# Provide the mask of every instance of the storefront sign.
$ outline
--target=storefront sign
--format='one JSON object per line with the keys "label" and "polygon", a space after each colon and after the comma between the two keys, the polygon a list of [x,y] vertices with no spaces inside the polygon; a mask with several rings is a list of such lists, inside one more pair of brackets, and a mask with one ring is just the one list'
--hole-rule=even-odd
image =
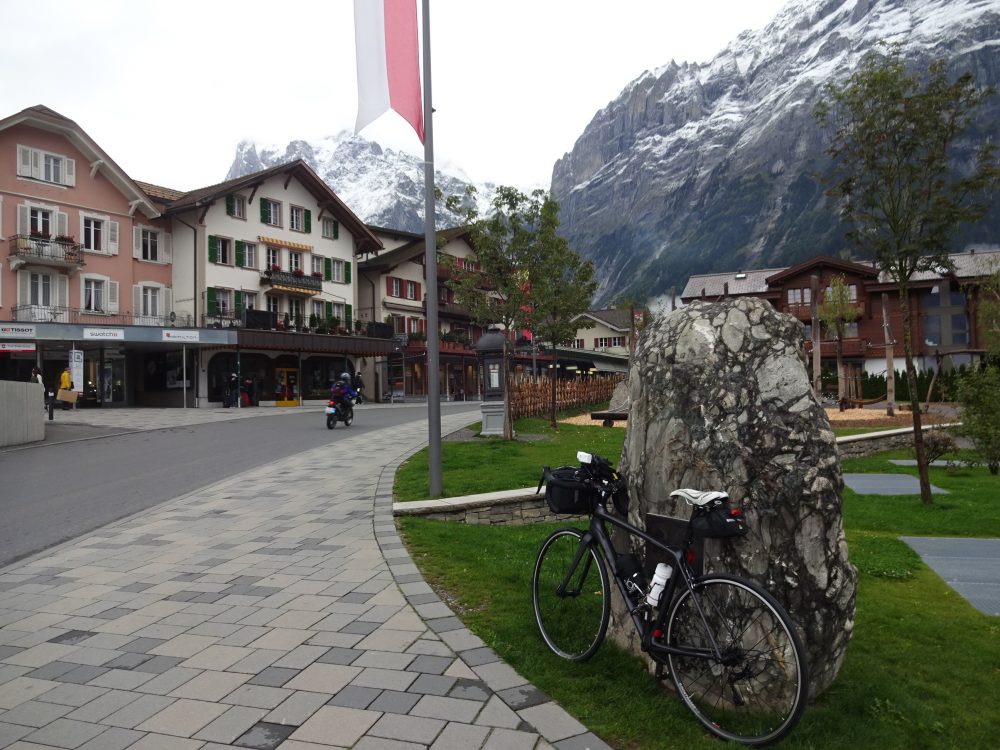
{"label": "storefront sign", "polygon": [[200,342],[199,331],[195,330],[162,330],[162,340],[174,342]]}
{"label": "storefront sign", "polygon": [[83,370],[84,360],[84,352],[80,350],[71,349],[69,353],[69,364],[71,377],[74,386],[73,390],[79,394],[83,393],[84,374]]}
{"label": "storefront sign", "polygon": [[0,327],[0,338],[34,338],[36,335],[36,327],[33,325],[3,324]]}
{"label": "storefront sign", "polygon": [[88,340],[125,340],[125,333],[124,329],[92,328],[83,328],[83,339]]}
{"label": "storefront sign", "polygon": [[0,342],[0,352],[36,352],[36,345],[33,343],[22,343]]}

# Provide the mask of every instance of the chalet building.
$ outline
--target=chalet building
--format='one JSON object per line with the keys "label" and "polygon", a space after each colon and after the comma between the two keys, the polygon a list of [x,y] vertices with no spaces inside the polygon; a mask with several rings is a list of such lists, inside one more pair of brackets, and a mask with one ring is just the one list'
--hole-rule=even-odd
{"label": "chalet building", "polygon": [[40,366],[46,386],[54,387],[63,368],[69,364],[81,405],[120,406],[181,406],[184,391],[185,349],[225,341],[225,333],[213,331],[193,338],[173,323],[175,298],[171,224],[146,192],[75,122],[44,106],[34,106],[0,121],[0,254],[7,257],[0,271],[0,378],[26,380],[33,366]]}
{"label": "chalet building", "polygon": [[[852,301],[860,313],[858,320],[846,326],[842,355],[848,363],[861,366],[870,374],[885,374],[886,331],[883,322],[883,295],[886,295],[890,334],[894,343],[895,370],[903,370],[903,331],[898,286],[867,262],[852,262],[823,257],[818,257],[793,267],[691,276],[681,296],[684,303],[700,299],[753,296],[767,300],[777,309],[801,320],[805,328],[804,347],[812,351],[812,309],[814,297],[819,305],[835,277],[843,277]],[[977,288],[983,279],[1000,268],[1000,250],[989,248],[949,255],[955,269],[953,273],[919,272],[912,277],[909,290],[915,364],[920,369],[951,367],[975,362],[984,350],[976,312]],[[822,329],[821,357],[825,364],[836,360],[836,345],[832,332]]]}
{"label": "chalet building", "polygon": [[176,319],[204,331],[219,330],[230,332],[227,342],[200,349],[196,386],[199,405],[220,405],[231,392],[233,379],[239,382],[242,402],[257,405],[291,406],[328,397],[331,384],[345,371],[354,375],[368,358],[385,355],[393,348],[389,339],[372,337],[364,323],[354,317],[357,304],[357,258],[382,248],[380,241],[304,161],[299,160],[187,193],[141,183],[147,194],[154,196],[173,237],[172,281]]}
{"label": "chalet building", "polygon": [[[381,400],[415,398],[424,398],[434,380],[427,372],[426,333],[427,291],[424,235],[377,228],[371,228],[387,250],[369,256],[359,264],[360,274],[358,320],[384,325],[391,332],[395,345],[392,352],[372,363],[365,380],[377,384],[375,397]],[[458,305],[445,282],[451,277],[452,268],[474,267],[474,254],[466,232],[459,228],[443,231],[445,244],[438,249],[438,266],[439,370],[436,380],[442,396],[449,400],[471,398],[479,393],[478,361],[473,346],[482,334],[482,328],[472,322],[468,311]]]}
{"label": "chalet building", "polygon": [[564,346],[557,347],[556,352],[560,377],[627,372],[629,354],[634,344],[628,310],[610,308],[589,311],[577,316],[574,320],[590,323],[590,328],[580,326],[573,340]]}

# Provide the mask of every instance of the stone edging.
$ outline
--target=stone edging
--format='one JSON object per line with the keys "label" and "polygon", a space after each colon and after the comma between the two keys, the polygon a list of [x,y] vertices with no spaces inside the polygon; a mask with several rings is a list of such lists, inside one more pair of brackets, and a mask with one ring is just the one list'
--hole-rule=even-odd
{"label": "stone edging", "polygon": [[514,670],[463,624],[446,603],[442,602],[423,578],[398,533],[393,518],[392,488],[395,472],[404,461],[420,448],[402,454],[384,466],[377,480],[374,501],[373,526],[376,539],[391,574],[404,597],[426,624],[456,655],[467,668],[487,685],[498,698],[550,744],[570,740],[573,746],[611,750],[609,746]]}

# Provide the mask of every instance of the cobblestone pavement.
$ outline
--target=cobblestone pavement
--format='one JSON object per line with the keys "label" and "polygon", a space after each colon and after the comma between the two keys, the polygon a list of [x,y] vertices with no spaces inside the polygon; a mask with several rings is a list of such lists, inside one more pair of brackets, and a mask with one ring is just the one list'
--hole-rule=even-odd
{"label": "cobblestone pavement", "polygon": [[[71,748],[85,750],[210,750],[230,746],[290,750],[355,747],[370,750],[505,748],[606,749],[606,745],[504,663],[456,618],[422,578],[397,534],[391,515],[391,481],[397,465],[426,441],[426,423],[415,422],[337,442],[211,485],[0,571],[0,749]],[[138,416],[149,429],[220,418],[275,417],[285,410],[142,410],[68,413],[85,423],[116,418],[133,430]],[[470,415],[442,415],[443,432],[461,428]]]}

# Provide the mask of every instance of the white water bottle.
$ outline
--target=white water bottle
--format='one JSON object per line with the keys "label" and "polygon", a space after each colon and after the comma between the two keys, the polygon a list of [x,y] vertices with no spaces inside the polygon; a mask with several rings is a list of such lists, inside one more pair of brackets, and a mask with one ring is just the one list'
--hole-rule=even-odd
{"label": "white water bottle", "polygon": [[645,601],[651,606],[656,608],[659,604],[664,588],[672,573],[672,568],[668,565],[664,563],[659,563],[656,567],[650,588]]}

